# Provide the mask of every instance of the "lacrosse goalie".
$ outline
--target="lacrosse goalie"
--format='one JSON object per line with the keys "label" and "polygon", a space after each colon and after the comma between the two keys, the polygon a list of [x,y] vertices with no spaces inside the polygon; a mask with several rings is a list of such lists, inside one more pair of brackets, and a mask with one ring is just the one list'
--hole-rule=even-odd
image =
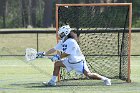
{"label": "lacrosse goalie", "polygon": [[51,60],[56,63],[54,63],[54,68],[53,75],[50,81],[48,82],[43,82],[44,85],[49,86],[56,86],[56,83],[57,77],[59,73],[60,67],[65,67],[68,73],[69,72],[73,70],[75,70],[77,74],[83,74],[87,77],[91,79],[101,80],[103,81],[105,85],[110,86],[111,84],[111,79],[109,79],[106,77],[99,75],[100,74],[90,72],[90,71],[86,63],[86,61],[84,55],[83,55],[77,42],[76,33],[74,33],[71,29],[69,25],[65,25],[61,27],[60,26],[58,33],[60,39],[61,39],[55,47],[46,52],[38,52],[38,56],[48,56],[46,55],[56,52],[54,51],[58,51],[62,53],[61,54],[57,54],[52,57]]}

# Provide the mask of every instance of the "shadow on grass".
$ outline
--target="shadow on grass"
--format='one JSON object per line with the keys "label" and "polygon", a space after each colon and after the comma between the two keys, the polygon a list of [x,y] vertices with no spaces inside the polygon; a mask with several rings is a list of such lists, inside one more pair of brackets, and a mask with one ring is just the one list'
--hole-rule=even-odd
{"label": "shadow on grass", "polygon": [[[83,80],[85,81],[81,80],[70,80],[68,81],[61,81],[56,83],[58,84],[54,87],[73,87],[77,86],[75,87],[82,86],[100,86],[98,87],[102,86],[105,86],[103,82],[104,81],[94,80]],[[41,83],[42,82],[39,82],[35,83],[14,83],[9,85],[12,86],[26,88],[48,88],[53,86],[47,86],[46,84],[46,86]],[[132,83],[127,83],[123,81],[119,82],[121,81],[117,82],[119,81],[113,81],[112,84],[112,86],[117,86],[125,84],[125,85],[128,84],[128,85]]]}

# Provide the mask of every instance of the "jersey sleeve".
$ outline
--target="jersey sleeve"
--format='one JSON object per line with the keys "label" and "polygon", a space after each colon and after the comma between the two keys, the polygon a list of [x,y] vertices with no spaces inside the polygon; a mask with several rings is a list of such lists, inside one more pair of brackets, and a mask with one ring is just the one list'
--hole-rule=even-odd
{"label": "jersey sleeve", "polygon": [[53,48],[58,51],[62,51],[62,41],[57,42],[59,43]]}

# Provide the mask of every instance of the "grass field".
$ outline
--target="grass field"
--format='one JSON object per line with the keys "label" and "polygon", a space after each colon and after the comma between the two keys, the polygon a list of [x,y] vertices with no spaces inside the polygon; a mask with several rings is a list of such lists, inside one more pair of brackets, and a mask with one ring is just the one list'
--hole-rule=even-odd
{"label": "grass field", "polygon": [[[0,56],[0,93],[140,93],[140,72],[139,74],[140,68],[140,57],[131,57],[131,77],[132,83],[127,83],[123,81],[119,80],[112,80],[112,86],[104,86],[102,82],[94,80],[94,81],[89,80],[79,81],[73,80],[75,81],[70,81],[62,82],[58,83],[58,86],[54,87],[46,87],[42,85],[42,81],[47,81],[51,78],[53,69],[53,64],[50,60],[46,59],[39,59],[34,61],[36,62],[27,63],[25,62],[23,57],[8,57]],[[22,35],[16,34],[10,34],[6,35],[2,34],[0,36],[0,55],[5,54],[11,54],[11,53],[15,54],[19,53],[24,54],[24,49],[28,48],[26,47],[31,47],[35,48],[36,46],[36,34],[31,35],[25,34],[20,34]],[[56,42],[55,35],[40,34],[39,43],[40,51],[43,51],[48,48],[53,47]],[[139,52],[140,50],[139,45],[140,47],[139,37],[140,33],[133,33],[132,36],[132,43],[131,52],[133,55],[138,54],[140,54]],[[9,50],[10,48],[10,52],[8,52]]]}
{"label": "grass field", "polygon": [[34,61],[36,62],[27,63],[24,61],[22,57],[0,57],[0,93],[140,93],[140,72],[139,74],[140,68],[140,61],[139,63],[140,57],[132,57],[131,60],[131,77],[132,83],[127,83],[123,81],[119,80],[112,80],[112,86],[104,86],[102,82],[100,81],[93,81],[89,80],[81,81],[70,81],[70,83],[65,82],[61,82],[57,84],[59,85],[55,87],[46,87],[42,85],[43,80],[44,81],[48,81],[51,77],[51,73],[53,69],[53,64],[50,60],[46,59],[39,59]]}

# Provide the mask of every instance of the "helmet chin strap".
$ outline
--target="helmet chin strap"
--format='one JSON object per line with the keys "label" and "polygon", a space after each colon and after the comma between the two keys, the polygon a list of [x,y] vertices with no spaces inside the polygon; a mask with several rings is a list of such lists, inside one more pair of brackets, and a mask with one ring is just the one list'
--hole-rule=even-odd
{"label": "helmet chin strap", "polygon": [[68,38],[68,36],[66,36],[62,38],[62,42],[65,42]]}

